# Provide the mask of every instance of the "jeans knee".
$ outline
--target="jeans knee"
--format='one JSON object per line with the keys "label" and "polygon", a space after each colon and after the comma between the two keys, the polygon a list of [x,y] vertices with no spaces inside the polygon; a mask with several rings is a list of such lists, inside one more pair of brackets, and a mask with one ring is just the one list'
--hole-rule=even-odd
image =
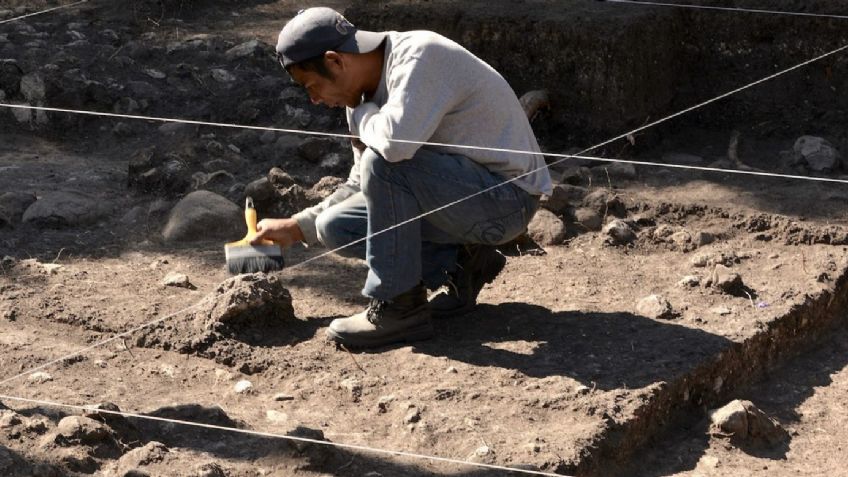
{"label": "jeans knee", "polygon": [[361,182],[363,191],[367,193],[374,179],[381,180],[386,178],[386,174],[388,163],[382,156],[370,149],[365,149],[362,153],[360,160]]}
{"label": "jeans knee", "polygon": [[334,249],[340,247],[346,243],[341,236],[344,232],[340,226],[338,218],[335,214],[322,213],[317,216],[315,223],[318,240],[328,249]]}

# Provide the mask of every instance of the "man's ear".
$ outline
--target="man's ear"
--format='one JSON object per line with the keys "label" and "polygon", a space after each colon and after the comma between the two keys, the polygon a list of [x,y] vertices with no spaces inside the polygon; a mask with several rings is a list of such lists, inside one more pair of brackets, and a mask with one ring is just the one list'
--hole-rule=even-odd
{"label": "man's ear", "polygon": [[325,64],[329,70],[336,71],[346,69],[345,60],[344,56],[339,53],[335,51],[328,51],[324,53]]}

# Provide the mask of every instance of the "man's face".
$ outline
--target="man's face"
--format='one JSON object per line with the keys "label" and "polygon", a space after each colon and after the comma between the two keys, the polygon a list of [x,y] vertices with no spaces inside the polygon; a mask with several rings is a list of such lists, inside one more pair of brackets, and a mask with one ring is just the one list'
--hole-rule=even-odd
{"label": "man's face", "polygon": [[342,62],[327,60],[326,64],[332,76],[330,79],[314,71],[305,70],[296,66],[292,68],[290,73],[293,79],[305,88],[313,104],[323,104],[333,108],[346,106],[353,108],[360,104],[362,92],[354,86],[351,76]]}

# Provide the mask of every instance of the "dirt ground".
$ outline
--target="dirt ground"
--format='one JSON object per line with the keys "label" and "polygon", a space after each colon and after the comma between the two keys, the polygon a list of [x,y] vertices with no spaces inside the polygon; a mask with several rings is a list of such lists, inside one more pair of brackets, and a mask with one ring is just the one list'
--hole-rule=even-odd
{"label": "dirt ground", "polygon": [[[155,146],[154,158],[176,151],[190,172],[216,173],[220,166],[232,181],[193,183],[240,204],[246,185],[279,166],[306,192],[326,177],[345,174],[306,157],[304,142],[208,127],[173,132],[154,122],[53,115],[21,121],[0,110],[0,192],[45,197],[57,192],[84,193],[98,212],[68,224],[67,217],[28,222],[16,215],[0,222],[0,395],[32,400],[0,399],[0,474],[12,476],[458,476],[509,475],[501,471],[91,412],[33,401],[83,406],[110,403],[124,412],[567,475],[846,475],[842,449],[845,445],[846,345],[848,191],[843,184],[638,166],[634,168],[555,166],[570,205],[558,213],[568,232],[558,244],[504,246],[508,267],[480,296],[480,307],[468,316],[436,322],[435,340],[358,353],[327,343],[323,330],[332,319],[360,311],[368,302],[359,293],[366,271],[364,263],[332,256],[315,259],[323,249],[296,247],[286,252],[287,269],[257,281],[282,285],[276,314],[238,328],[202,328],[187,308],[215,295],[226,280],[222,240],[211,236],[174,244],[162,238],[168,210],[192,188],[166,175],[156,183],[140,183],[132,173],[142,151]],[[226,51],[256,37],[271,44],[280,26],[296,9],[319,2],[265,1],[243,2],[132,2],[132,9],[105,2],[0,26],[0,39],[19,48],[0,47],[0,58],[14,58],[22,74],[37,71],[45,77],[45,94],[59,106],[124,112],[132,92],[115,85],[155,81],[161,97],[137,85],[136,114],[294,127],[293,111],[313,129],[341,132],[340,116],[313,109],[266,56],[258,53],[248,60],[225,59]],[[742,445],[708,434],[707,412],[737,397],[751,400],[789,430],[790,441],[768,448]],[[727,157],[732,130],[709,126],[672,129],[642,148],[628,149],[629,159],[672,162],[667,153],[682,153],[734,167]],[[747,169],[809,174],[785,165],[795,136],[742,138],[737,155]],[[621,220],[634,236],[628,242],[576,221],[575,212],[593,207],[603,223]],[[33,368],[159,318],[162,322],[32,373]],[[248,84],[251,95],[208,76],[206,69],[223,69]],[[171,273],[185,274],[189,284],[167,287],[162,281]],[[66,45],[56,51],[36,42],[60,36]],[[643,298],[658,295],[661,310],[639,306]],[[821,178],[846,179],[839,170],[814,173]],[[335,143],[325,143],[325,151],[347,160]],[[297,193],[277,188],[275,197],[288,201]],[[724,287],[720,274],[737,274]],[[0,9],[19,7],[15,2],[0,2]]]}

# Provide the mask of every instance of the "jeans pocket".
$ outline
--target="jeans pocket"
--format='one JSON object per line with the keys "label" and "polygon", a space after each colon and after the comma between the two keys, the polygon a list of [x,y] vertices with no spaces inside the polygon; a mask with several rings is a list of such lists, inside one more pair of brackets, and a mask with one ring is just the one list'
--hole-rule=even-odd
{"label": "jeans pocket", "polygon": [[527,222],[527,211],[522,207],[512,213],[499,217],[478,222],[474,224],[464,236],[465,240],[469,243],[475,243],[489,245],[499,245],[508,242],[518,236],[526,230]]}

